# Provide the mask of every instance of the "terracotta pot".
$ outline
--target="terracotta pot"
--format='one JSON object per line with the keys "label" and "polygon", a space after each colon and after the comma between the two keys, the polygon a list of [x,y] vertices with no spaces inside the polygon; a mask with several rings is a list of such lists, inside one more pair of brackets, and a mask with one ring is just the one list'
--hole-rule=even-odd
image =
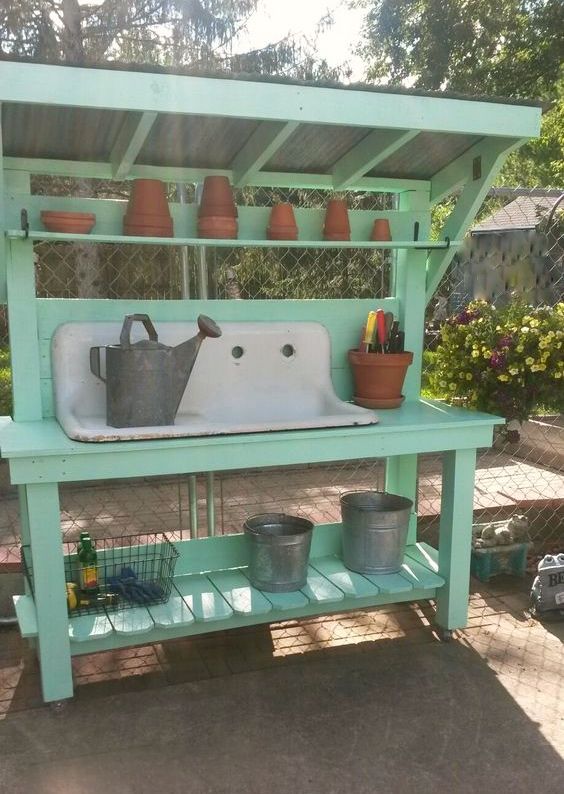
{"label": "terracotta pot", "polygon": [[133,219],[128,222],[124,222],[124,234],[131,236],[165,237],[174,237],[172,220],[167,223],[163,223],[155,222],[153,225],[145,223],[138,223]]}
{"label": "terracotta pot", "polygon": [[236,239],[238,227],[236,219],[229,217],[206,217],[198,219],[198,236],[202,238],[219,239]]}
{"label": "terracotta pot", "polygon": [[165,185],[161,180],[145,179],[137,179],[133,181],[127,211],[127,215],[142,215],[163,216],[170,217],[170,212],[165,191]]}
{"label": "terracotta pot", "polygon": [[221,176],[209,176],[204,179],[202,195],[198,211],[199,218],[212,217],[229,217],[236,218],[238,213],[235,205],[231,186],[227,177]]}
{"label": "terracotta pot", "polygon": [[94,226],[96,221],[96,215],[92,213],[69,212],[59,211],[41,211],[40,216],[41,221],[48,231],[66,233],[84,234],[89,233]]}
{"label": "terracotta pot", "polygon": [[292,205],[288,203],[281,203],[273,206],[270,215],[269,224],[267,228],[267,238],[274,240],[298,240],[298,228],[296,223]]}
{"label": "terracotta pot", "polygon": [[372,408],[385,408],[396,407],[402,402],[403,398],[401,394],[407,370],[413,359],[413,352],[393,353],[365,353],[349,349],[348,358],[353,373],[355,392],[353,399],[357,404]]}
{"label": "terracotta pot", "polygon": [[375,241],[391,241],[392,237],[391,236],[390,225],[388,219],[377,219],[374,221],[370,240]]}
{"label": "terracotta pot", "polygon": [[328,202],[326,211],[324,229],[324,239],[332,241],[346,240],[350,240],[350,226],[347,206],[345,200],[333,199]]}

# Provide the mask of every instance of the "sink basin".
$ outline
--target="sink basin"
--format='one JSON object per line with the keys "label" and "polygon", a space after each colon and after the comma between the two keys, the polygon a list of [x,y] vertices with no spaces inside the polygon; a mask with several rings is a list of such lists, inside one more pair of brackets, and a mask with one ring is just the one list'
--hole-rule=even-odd
{"label": "sink basin", "polygon": [[[169,426],[113,428],[106,424],[106,403],[105,384],[90,373],[89,350],[91,346],[113,344],[119,341],[121,323],[68,323],[58,327],[52,339],[52,362],[56,417],[69,438],[84,441],[104,441],[212,435],[373,424],[379,421],[373,412],[340,400],[334,392],[330,371],[330,338],[325,327],[317,323],[220,323],[224,335],[217,339],[206,339],[202,345],[174,424]],[[174,323],[154,323],[161,342],[174,346],[197,333],[196,322]],[[142,328],[138,336],[132,335],[132,342],[142,337]]]}

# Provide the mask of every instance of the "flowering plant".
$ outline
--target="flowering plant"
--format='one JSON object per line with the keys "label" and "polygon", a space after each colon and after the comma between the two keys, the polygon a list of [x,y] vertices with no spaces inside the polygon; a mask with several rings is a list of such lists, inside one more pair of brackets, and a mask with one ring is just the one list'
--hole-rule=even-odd
{"label": "flowering plant", "polygon": [[435,367],[430,376],[430,384],[434,390],[443,394],[449,402],[463,401],[468,407],[523,421],[536,411],[543,409],[556,412],[564,412],[564,302],[552,307],[531,307],[520,301],[514,301],[499,309],[484,301],[473,301],[465,310],[451,318],[440,327],[440,342],[436,350]]}

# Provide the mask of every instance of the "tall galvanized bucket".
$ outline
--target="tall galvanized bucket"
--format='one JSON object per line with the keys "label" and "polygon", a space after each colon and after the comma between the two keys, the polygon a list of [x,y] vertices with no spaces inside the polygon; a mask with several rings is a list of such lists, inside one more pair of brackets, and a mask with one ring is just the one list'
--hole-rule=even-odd
{"label": "tall galvanized bucket", "polygon": [[244,524],[244,530],[248,540],[249,552],[249,577],[254,587],[269,592],[289,592],[305,587],[307,576],[307,568],[311,544],[313,524],[306,519],[279,513],[271,513],[249,517]]}
{"label": "tall galvanized bucket", "polygon": [[345,566],[351,570],[361,573],[385,574],[398,572],[401,568],[406,544],[409,518],[413,502],[407,498],[384,492],[368,491],[346,492],[341,497],[343,559]]}

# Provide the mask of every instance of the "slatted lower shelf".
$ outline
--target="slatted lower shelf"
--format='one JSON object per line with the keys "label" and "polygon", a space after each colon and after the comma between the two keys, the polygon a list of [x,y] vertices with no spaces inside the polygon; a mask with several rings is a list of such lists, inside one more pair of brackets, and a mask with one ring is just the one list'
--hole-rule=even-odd
{"label": "slatted lower shelf", "polygon": [[[363,575],[347,570],[339,557],[330,555],[310,559],[306,586],[301,590],[289,593],[268,593],[252,588],[245,566],[199,574],[180,575],[174,578],[172,594],[168,602],[157,606],[110,610],[105,614],[72,617],[69,621],[70,650],[75,654],[196,634],[222,629],[334,612],[394,602],[432,598],[445,581],[437,572],[437,551],[426,544],[407,546],[401,573],[385,575]],[[19,595],[15,604],[22,637],[37,636],[35,608],[31,597]]]}

